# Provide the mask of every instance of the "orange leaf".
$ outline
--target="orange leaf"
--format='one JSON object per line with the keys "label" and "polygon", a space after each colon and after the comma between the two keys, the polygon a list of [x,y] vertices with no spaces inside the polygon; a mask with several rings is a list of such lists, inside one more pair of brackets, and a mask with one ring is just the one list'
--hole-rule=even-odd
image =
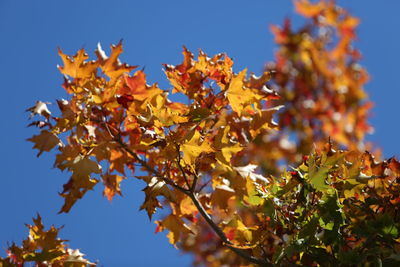
{"label": "orange leaf", "polygon": [[64,74],[77,79],[89,78],[94,75],[98,66],[98,62],[96,61],[86,62],[88,56],[83,49],[79,50],[76,55],[71,58],[63,53],[59,47],[58,53],[62,59],[64,66],[58,66],[59,70]]}

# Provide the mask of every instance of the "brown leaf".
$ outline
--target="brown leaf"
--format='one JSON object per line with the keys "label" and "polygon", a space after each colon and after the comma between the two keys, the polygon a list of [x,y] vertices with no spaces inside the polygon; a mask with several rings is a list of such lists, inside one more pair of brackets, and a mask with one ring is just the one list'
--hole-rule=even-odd
{"label": "brown leaf", "polygon": [[105,187],[103,193],[103,195],[107,197],[107,199],[111,202],[116,193],[117,194],[121,196],[122,196],[121,190],[120,188],[120,184],[122,180],[126,179],[125,177],[117,175],[107,173],[103,175],[102,174],[103,183]]}
{"label": "brown leaf", "polygon": [[35,148],[39,150],[38,155],[37,153],[38,158],[44,151],[48,151],[52,150],[56,145],[61,146],[62,144],[61,140],[58,137],[58,136],[46,130],[42,130],[40,134],[39,135],[35,135],[31,138],[27,139],[29,141],[33,142],[34,144],[33,148]]}

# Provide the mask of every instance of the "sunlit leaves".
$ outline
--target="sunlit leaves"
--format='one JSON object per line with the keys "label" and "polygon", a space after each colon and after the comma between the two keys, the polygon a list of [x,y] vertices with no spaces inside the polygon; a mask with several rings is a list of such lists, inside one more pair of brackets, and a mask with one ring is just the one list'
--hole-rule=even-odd
{"label": "sunlit leaves", "polygon": [[194,164],[196,159],[200,156],[201,153],[209,153],[214,151],[214,150],[211,146],[208,140],[201,140],[201,136],[199,132],[197,131],[192,132],[194,133],[189,134],[189,135],[186,142],[181,145],[181,150],[183,153],[183,160],[186,164],[190,165]]}
{"label": "sunlit leaves", "polygon": [[5,267],[10,266],[14,267],[19,266],[25,266],[25,264],[35,263],[39,266],[80,266],[84,267],[89,266],[96,266],[96,264],[92,263],[84,258],[82,253],[77,248],[76,250],[68,249],[66,244],[66,240],[63,240],[58,237],[58,232],[62,229],[51,226],[49,230],[45,230],[41,217],[38,214],[37,217],[33,219],[34,225],[26,225],[29,230],[29,236],[23,241],[21,246],[19,246],[14,243],[7,249],[8,257],[4,259],[0,257],[0,266]]}
{"label": "sunlit leaves", "polygon": [[[182,64],[164,66],[171,88],[162,89],[155,83],[148,83],[144,69],[131,73],[135,67],[120,63],[122,43],[112,46],[108,57],[99,44],[92,62],[82,48],[74,57],[59,51],[63,65],[58,68],[65,77],[63,87],[69,94],[69,100],[57,100],[59,112],[50,111],[44,102],[39,101],[27,110],[43,119],[30,124],[41,128],[41,133],[29,139],[40,154],[58,147],[54,167],[72,173],[60,194],[66,200],[60,212],[69,212],[73,205],[98,183],[104,184],[103,195],[110,201],[117,195],[122,195],[122,181],[135,177],[143,180],[145,198],[139,209],[146,211],[150,221],[161,208],[163,217],[157,219],[157,232],[167,230],[170,244],[196,254],[196,263],[209,266],[248,266],[249,262],[260,265],[295,266],[333,266],[365,264],[388,260],[396,262],[399,246],[400,163],[394,158],[382,162],[364,149],[363,137],[372,129],[367,122],[370,106],[363,88],[368,78],[367,72],[358,64],[361,56],[352,44],[359,21],[330,1],[313,2],[301,0],[295,2],[296,10],[309,19],[309,25],[294,31],[288,19],[283,27],[272,26],[278,45],[275,62],[267,65],[266,71],[258,77],[246,70],[233,72],[233,60],[224,53],[209,57],[201,49],[196,57],[184,46]],[[80,259],[80,254],[71,252],[68,259]],[[352,259],[357,253],[365,255],[357,261]],[[352,151],[333,150],[336,145]]]}

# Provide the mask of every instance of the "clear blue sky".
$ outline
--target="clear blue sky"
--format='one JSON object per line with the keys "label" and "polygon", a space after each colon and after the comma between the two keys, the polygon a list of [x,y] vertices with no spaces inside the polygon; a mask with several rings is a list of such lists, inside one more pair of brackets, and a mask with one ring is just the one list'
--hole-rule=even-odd
{"label": "clear blue sky", "polygon": [[[79,248],[93,260],[99,260],[102,266],[190,266],[190,258],[179,254],[168,242],[164,234],[154,234],[155,225],[149,221],[146,214],[138,211],[144,196],[141,190],[145,185],[139,181],[125,181],[122,187],[124,198],[116,197],[111,204],[101,195],[101,186],[91,192],[73,208],[69,214],[55,215],[63,203],[58,194],[69,175],[52,168],[53,156],[45,154],[38,159],[31,143],[24,141],[36,131],[32,128],[26,128],[28,115],[24,110],[39,100],[52,102],[66,95],[61,87],[62,77],[55,66],[62,63],[57,54],[57,46],[70,55],[83,47],[92,55],[97,43],[101,41],[104,49],[123,38],[125,51],[121,58],[130,64],[144,66],[150,83],[158,82],[162,88],[169,88],[162,71],[161,63],[178,64],[181,60],[181,48],[184,44],[195,53],[199,47],[209,54],[225,52],[235,60],[236,70],[247,67],[256,73],[260,73],[264,63],[273,59],[273,40],[268,28],[268,24],[280,24],[285,16],[293,17],[293,7],[290,1],[267,0],[239,1],[232,0],[178,1],[118,1],[46,0],[38,1],[0,0],[0,64],[2,100],[0,110],[3,117],[1,124],[1,184],[0,255],[4,255],[4,249],[9,241],[19,242],[28,234],[23,223],[29,223],[38,211],[44,218],[45,224],[65,225],[60,237],[71,240],[70,247]],[[400,155],[399,130],[400,88],[399,84],[400,0],[373,1],[354,0],[350,1],[340,1],[362,20],[357,47],[361,49],[364,56],[363,64],[370,72],[372,79],[366,88],[371,98],[376,104],[370,121],[375,127],[375,134],[367,137],[382,147],[386,157]]]}

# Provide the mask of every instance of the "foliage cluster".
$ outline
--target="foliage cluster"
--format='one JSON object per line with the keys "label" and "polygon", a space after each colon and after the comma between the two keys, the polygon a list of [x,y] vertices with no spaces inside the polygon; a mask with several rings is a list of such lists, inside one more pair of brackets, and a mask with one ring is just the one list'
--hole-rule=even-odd
{"label": "foliage cluster", "polygon": [[[39,153],[57,150],[54,166],[72,173],[59,195],[65,199],[60,211],[68,213],[75,203],[98,184],[104,184],[103,194],[111,201],[115,195],[121,195],[121,182],[132,177],[143,180],[145,197],[141,209],[145,210],[151,220],[157,209],[164,209],[165,216],[155,221],[158,232],[166,230],[171,244],[195,256],[194,264],[210,266],[312,266],[395,265],[400,263],[399,251],[400,163],[394,158],[379,162],[379,153],[363,152],[374,147],[364,143],[364,136],[373,130],[367,122],[368,112],[371,106],[363,89],[369,74],[359,65],[360,53],[352,46],[359,21],[331,1],[310,2],[306,0],[294,2],[298,13],[308,18],[308,24],[299,30],[293,30],[288,19],[283,27],[271,26],[278,48],[275,62],[267,64],[265,71],[259,78],[245,70],[234,73],[232,59],[223,53],[210,57],[200,50],[197,58],[184,47],[183,62],[178,65],[164,65],[166,75],[171,85],[171,90],[160,89],[157,84],[148,85],[144,71],[131,72],[138,67],[120,63],[121,43],[112,47],[109,57],[100,46],[95,51],[97,58],[91,62],[83,49],[71,57],[58,50],[64,65],[58,68],[65,77],[63,88],[70,94],[70,99],[57,101],[59,113],[54,116],[44,102],[39,101],[29,111],[41,118],[30,124],[39,128],[41,132],[29,139]],[[29,238],[19,247],[14,244],[9,248],[9,257],[0,261],[0,266],[22,266],[25,262],[34,261],[40,266],[67,264],[74,255],[74,264],[91,264],[65,246],[64,242],[56,238],[59,229],[44,231],[39,215],[30,228]],[[168,93],[179,94],[182,101],[172,101]]]}

